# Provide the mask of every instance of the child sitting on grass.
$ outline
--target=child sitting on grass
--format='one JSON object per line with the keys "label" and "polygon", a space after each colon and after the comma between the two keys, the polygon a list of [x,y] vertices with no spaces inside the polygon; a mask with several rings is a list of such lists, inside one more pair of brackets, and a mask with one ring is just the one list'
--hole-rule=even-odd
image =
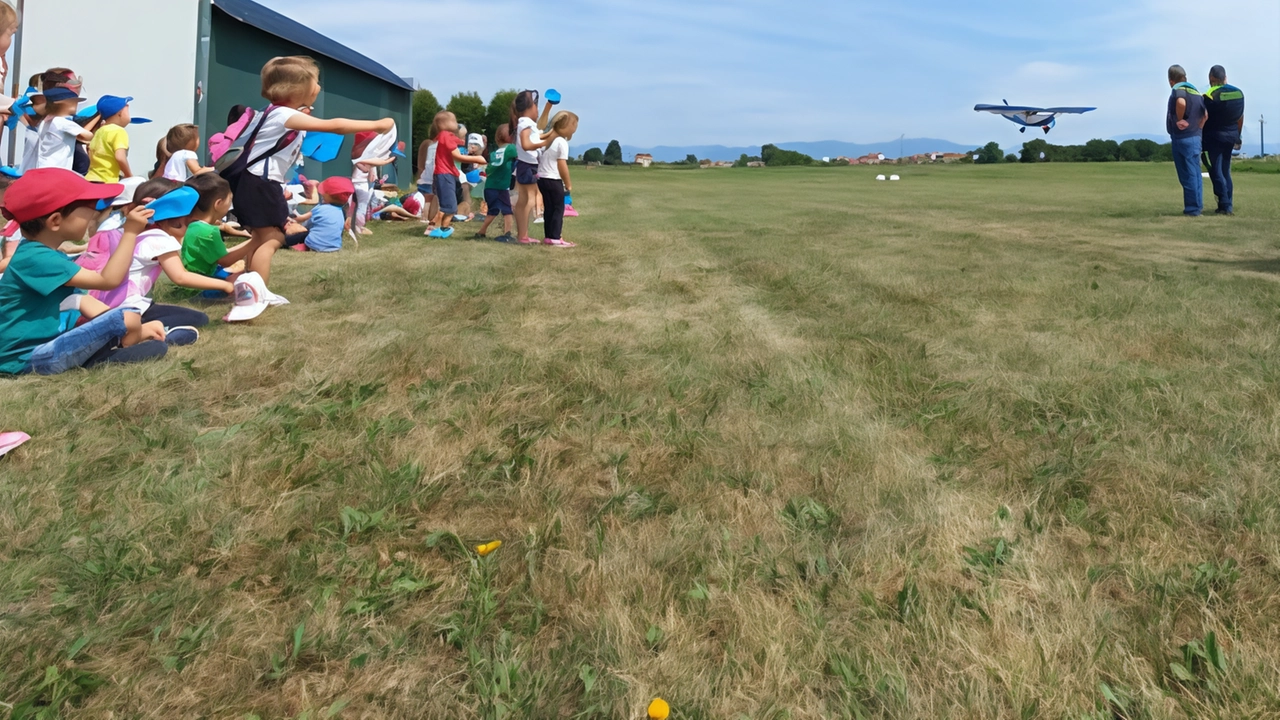
{"label": "child sitting on grass", "polygon": [[171,128],[164,139],[165,150],[170,154],[165,160],[161,174],[166,179],[182,183],[194,176],[214,171],[212,167],[202,167],[196,153],[200,143],[199,127],[193,124],[180,124]]}
{"label": "child sitting on grass", "polygon": [[[230,185],[218,173],[205,173],[192,177],[185,185],[196,191],[199,196],[184,235],[180,255],[183,267],[191,273],[234,283],[235,276],[227,269],[244,259],[248,249],[247,241],[229,250],[224,241],[221,225],[231,206],[232,196]],[[213,298],[216,291],[206,291],[206,297]]]}
{"label": "child sitting on grass", "polygon": [[75,162],[75,150],[78,142],[90,142],[94,135],[74,121],[78,106],[84,99],[78,96],[77,91],[61,86],[44,89],[43,95],[47,117],[40,123],[35,168],[58,168],[72,170]]}
{"label": "child sitting on grass", "polygon": [[177,286],[201,290],[218,290],[229,294],[234,292],[233,284],[227,280],[204,276],[186,270],[181,259],[181,242],[199,198],[197,191],[166,179],[155,179],[142,184],[135,192],[135,203],[141,205],[153,204],[152,224],[138,236],[122,299],[114,287],[105,292],[95,291],[94,295],[108,305],[136,309],[143,313],[143,321],[162,321],[168,327],[184,326],[201,327],[208,323],[208,317],[204,313],[187,308],[154,303],[150,296],[162,272]]}
{"label": "child sitting on grass", "polygon": [[321,252],[336,252],[342,249],[342,237],[344,230],[351,230],[351,222],[346,216],[345,209],[355,192],[355,186],[346,178],[333,177],[326,180],[319,185],[321,203],[315,206],[310,212],[296,217],[296,221],[303,224],[307,231],[302,240],[291,245],[294,250]]}
{"label": "child sitting on grass", "polygon": [[504,233],[495,239],[500,242],[515,242],[512,234],[514,213],[510,195],[510,190],[514,182],[514,172],[517,159],[517,150],[513,144],[509,124],[502,124],[496,131],[496,147],[490,158],[484,193],[484,198],[487,209],[487,217],[479,232],[474,236],[478,239],[485,239],[487,230],[500,213],[503,218]]}
{"label": "child sitting on grass", "polygon": [[458,199],[460,171],[456,164],[463,162],[484,165],[488,162],[483,157],[464,155],[460,149],[460,140],[457,135],[458,127],[456,116],[450,111],[442,111],[436,115],[434,122],[437,135],[437,146],[435,172],[433,183],[433,191],[439,202],[439,210],[435,219],[437,228],[429,233],[428,237],[441,238],[450,238],[454,232],[451,224],[458,209]]}
{"label": "child sitting on grass", "polygon": [[129,135],[126,129],[133,120],[129,106],[131,99],[108,95],[101,98],[97,104],[98,113],[101,118],[101,124],[95,133],[90,144],[90,170],[86,178],[93,182],[114,183],[133,176],[128,159]]}
{"label": "child sitting on grass", "polygon": [[[118,184],[93,184],[68,169],[54,168],[30,171],[10,187],[5,196],[5,216],[20,223],[23,238],[0,284],[0,373],[54,375],[79,367],[91,367],[104,363],[135,362],[163,357],[167,351],[165,327],[159,322],[144,322],[136,309],[112,309],[75,294],[75,290],[98,290],[112,288],[125,279],[138,235],[152,216],[152,211],[137,207],[130,214],[120,243],[101,274],[80,267],[56,249],[62,242],[83,238],[98,213],[98,203],[118,195],[124,189]],[[61,315],[67,304],[77,304],[87,323],[64,332]],[[185,329],[174,331],[174,341],[189,341],[191,335]]]}

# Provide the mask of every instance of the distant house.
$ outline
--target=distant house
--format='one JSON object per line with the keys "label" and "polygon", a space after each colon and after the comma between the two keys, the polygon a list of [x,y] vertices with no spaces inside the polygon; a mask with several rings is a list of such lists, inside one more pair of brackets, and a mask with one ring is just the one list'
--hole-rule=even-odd
{"label": "distant house", "polygon": [[746,164],[748,168],[757,168],[764,167],[767,165],[762,161],[750,161]]}
{"label": "distant house", "polygon": [[650,167],[653,162],[653,158],[652,154],[642,153],[635,156],[635,163],[644,167]]}
{"label": "distant house", "polygon": [[865,165],[878,165],[885,161],[884,155],[880,153],[871,153],[855,159],[856,164]]}

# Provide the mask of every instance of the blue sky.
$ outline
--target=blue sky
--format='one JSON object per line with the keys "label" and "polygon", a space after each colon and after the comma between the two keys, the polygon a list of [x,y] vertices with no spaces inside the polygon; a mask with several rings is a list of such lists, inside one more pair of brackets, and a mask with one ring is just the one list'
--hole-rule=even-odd
{"label": "blue sky", "polygon": [[[258,0],[369,55],[434,92],[444,103],[453,92],[476,90],[486,99],[499,88],[556,87],[582,119],[581,140],[617,139],[632,145],[752,144],[820,140],[879,142],[902,135],[1016,147],[1025,139],[1010,122],[971,111],[976,103],[1098,106],[1097,113],[1062,119],[1049,138],[1061,144],[1134,133],[1162,134],[1167,65],[1176,62],[1186,66],[1195,85],[1205,86],[1209,66],[1221,63],[1249,98],[1247,141],[1256,143],[1258,114],[1280,119],[1280,0],[1064,0],[1045,2],[906,0],[866,2],[862,0],[558,0],[550,3],[525,0]],[[1273,141],[1280,150],[1280,123],[1274,124]]]}

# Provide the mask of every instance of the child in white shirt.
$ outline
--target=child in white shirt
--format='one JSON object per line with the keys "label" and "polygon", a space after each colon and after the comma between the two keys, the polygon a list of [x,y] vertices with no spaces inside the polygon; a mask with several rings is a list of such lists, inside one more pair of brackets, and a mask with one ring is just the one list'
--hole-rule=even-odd
{"label": "child in white shirt", "polygon": [[550,139],[548,147],[542,152],[538,166],[538,187],[543,199],[545,223],[545,237],[543,244],[551,247],[568,248],[575,247],[574,243],[565,241],[562,237],[566,193],[571,193],[571,180],[568,169],[569,149],[568,143],[578,128],[579,118],[573,112],[562,111],[553,118],[550,132],[546,137]]}
{"label": "child in white shirt", "polygon": [[193,124],[180,124],[171,128],[164,141],[166,150],[171,153],[163,166],[162,177],[182,184],[195,175],[213,171],[212,167],[201,167],[196,151],[200,144],[200,136],[199,127]]}
{"label": "child in white shirt", "polygon": [[90,142],[94,134],[76,123],[73,118],[80,103],[85,101],[69,88],[59,86],[47,89],[43,93],[47,116],[40,124],[37,140],[37,152],[35,164],[36,168],[52,168],[73,169],[77,142]]}

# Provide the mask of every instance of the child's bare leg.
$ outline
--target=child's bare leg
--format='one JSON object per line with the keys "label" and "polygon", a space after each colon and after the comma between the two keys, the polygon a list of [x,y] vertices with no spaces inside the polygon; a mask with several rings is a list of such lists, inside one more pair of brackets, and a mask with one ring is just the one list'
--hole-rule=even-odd
{"label": "child's bare leg", "polygon": [[262,277],[264,284],[269,282],[272,259],[276,251],[283,246],[285,238],[284,232],[279,228],[261,228],[252,230],[253,241],[255,245],[250,255],[247,270],[251,272],[256,272]]}
{"label": "child's bare leg", "polygon": [[504,232],[509,235],[511,234],[513,228],[513,224],[514,216],[509,214],[507,215],[503,215],[503,220]]}

